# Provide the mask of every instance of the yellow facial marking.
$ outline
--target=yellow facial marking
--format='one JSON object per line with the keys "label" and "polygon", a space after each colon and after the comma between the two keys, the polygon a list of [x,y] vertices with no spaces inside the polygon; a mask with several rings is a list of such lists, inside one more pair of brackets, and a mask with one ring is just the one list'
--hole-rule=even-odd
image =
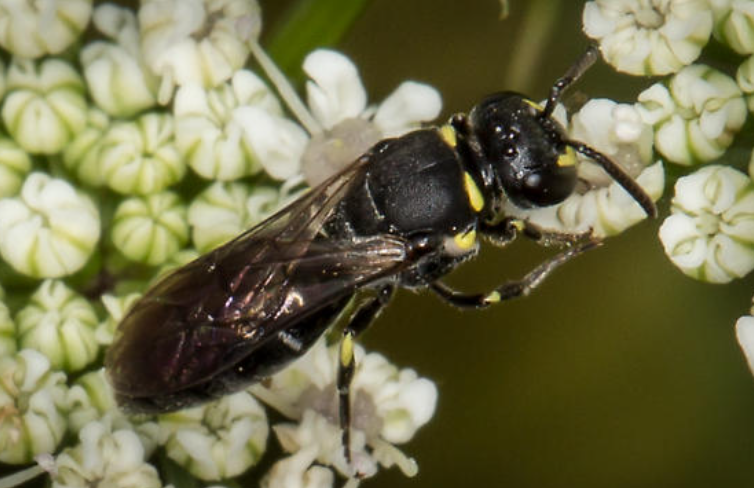
{"label": "yellow facial marking", "polygon": [[464,251],[468,250],[473,248],[476,242],[476,229],[471,229],[470,231],[463,233],[459,233],[454,236],[454,242],[458,248]]}
{"label": "yellow facial marking", "polygon": [[559,157],[556,164],[560,167],[566,167],[575,166],[577,162],[576,154],[572,147],[567,147],[566,152]]}
{"label": "yellow facial marking", "polygon": [[464,175],[464,182],[465,188],[472,208],[476,213],[482,210],[484,206],[484,199],[481,192],[478,187],[469,173],[465,172]]}
{"label": "yellow facial marking", "polygon": [[353,335],[349,333],[346,333],[343,338],[340,347],[340,357],[341,365],[345,366],[350,365],[353,360],[354,346]]}
{"label": "yellow facial marking", "polygon": [[537,103],[533,101],[528,99],[524,99],[525,104],[526,103],[540,112],[544,110],[542,106]]}
{"label": "yellow facial marking", "polygon": [[456,132],[454,128],[448,124],[444,124],[446,125],[441,126],[439,130],[440,134],[442,138],[450,147],[455,148],[457,144]]}

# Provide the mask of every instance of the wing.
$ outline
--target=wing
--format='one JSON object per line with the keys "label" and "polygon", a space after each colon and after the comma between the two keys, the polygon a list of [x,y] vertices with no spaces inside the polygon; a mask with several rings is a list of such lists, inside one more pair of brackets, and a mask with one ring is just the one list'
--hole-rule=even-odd
{"label": "wing", "polygon": [[400,272],[407,264],[407,244],[402,238],[386,235],[357,239],[345,239],[327,236],[322,228],[367,162],[362,159],[257,226],[224,245],[177,270],[160,281],[135,304],[120,324],[113,344],[107,353],[106,362],[115,391],[126,396],[141,397],[175,392],[206,381],[245,358],[279,331],[303,321],[323,308],[353,293],[354,289]]}

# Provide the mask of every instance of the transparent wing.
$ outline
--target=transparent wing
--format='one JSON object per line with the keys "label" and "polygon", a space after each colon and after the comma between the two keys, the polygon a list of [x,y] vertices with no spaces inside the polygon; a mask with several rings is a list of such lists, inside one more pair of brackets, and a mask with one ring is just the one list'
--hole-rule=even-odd
{"label": "transparent wing", "polygon": [[114,388],[119,393],[131,396],[144,396],[170,393],[207,380],[245,358],[279,331],[303,321],[321,309],[353,293],[356,288],[400,272],[407,263],[407,246],[404,240],[393,236],[381,235],[355,240],[328,237],[322,227],[361,171],[365,161],[360,160],[343,172],[327,181],[267,220],[224,245],[177,270],[160,281],[137,302],[119,326],[115,342],[108,351],[106,362]]}

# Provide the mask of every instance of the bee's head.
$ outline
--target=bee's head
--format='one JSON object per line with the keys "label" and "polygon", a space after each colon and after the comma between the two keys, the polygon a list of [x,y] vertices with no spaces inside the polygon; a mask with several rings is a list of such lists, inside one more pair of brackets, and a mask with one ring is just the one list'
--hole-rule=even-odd
{"label": "bee's head", "polygon": [[516,93],[506,92],[489,96],[473,109],[469,119],[471,130],[475,134],[489,181],[494,199],[504,198],[521,208],[543,207],[560,203],[574,191],[577,181],[577,175],[575,151],[569,144],[563,128],[535,103]]}

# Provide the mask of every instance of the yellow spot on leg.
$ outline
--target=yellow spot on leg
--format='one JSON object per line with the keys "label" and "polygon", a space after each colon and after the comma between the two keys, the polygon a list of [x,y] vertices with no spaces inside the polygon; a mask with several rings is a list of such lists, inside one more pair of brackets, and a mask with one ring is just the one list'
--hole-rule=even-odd
{"label": "yellow spot on leg", "polygon": [[475,245],[476,241],[476,229],[471,229],[470,231],[463,233],[459,233],[454,236],[454,241],[455,245],[459,248],[464,251],[471,249]]}
{"label": "yellow spot on leg", "polygon": [[498,291],[494,291],[485,296],[483,300],[485,304],[495,304],[499,302],[500,302],[501,298],[500,294]]}
{"label": "yellow spot on leg", "polygon": [[349,333],[346,333],[343,338],[340,348],[340,361],[342,366],[346,366],[350,365],[353,361],[354,351],[354,347],[353,334]]}

